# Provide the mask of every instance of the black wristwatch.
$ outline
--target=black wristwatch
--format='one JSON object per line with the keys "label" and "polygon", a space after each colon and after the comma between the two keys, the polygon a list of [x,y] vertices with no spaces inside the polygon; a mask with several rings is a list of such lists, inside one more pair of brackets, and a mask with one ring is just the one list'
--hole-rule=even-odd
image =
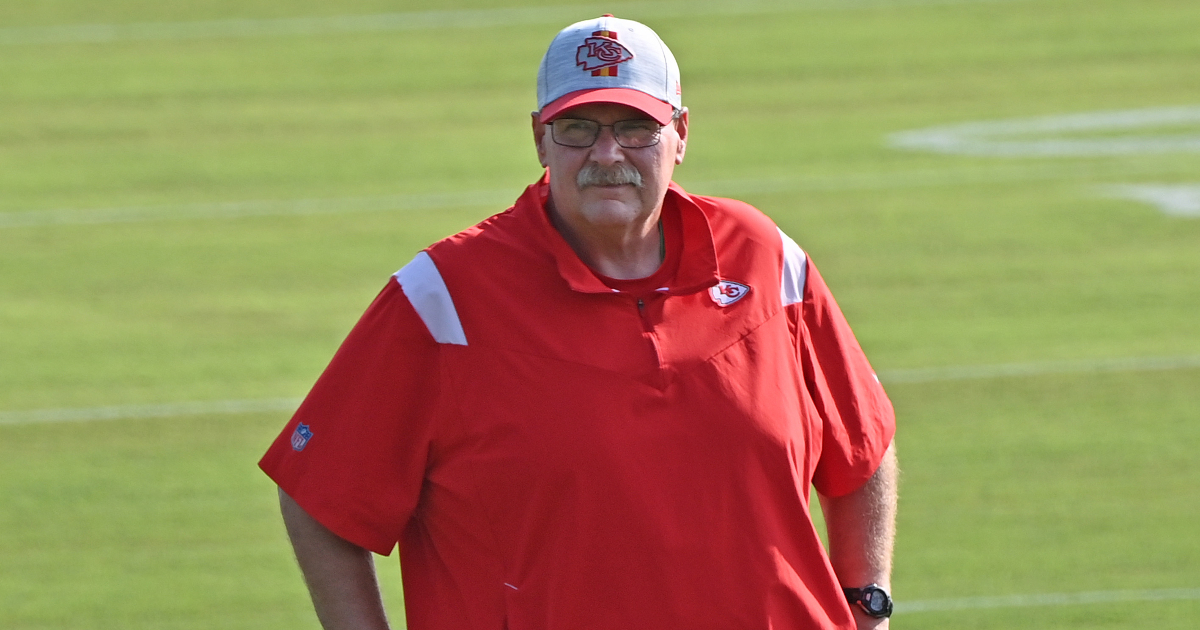
{"label": "black wristwatch", "polygon": [[867,614],[875,618],[889,618],[893,611],[893,603],[888,591],[874,583],[860,588],[842,588],[849,603],[856,604]]}

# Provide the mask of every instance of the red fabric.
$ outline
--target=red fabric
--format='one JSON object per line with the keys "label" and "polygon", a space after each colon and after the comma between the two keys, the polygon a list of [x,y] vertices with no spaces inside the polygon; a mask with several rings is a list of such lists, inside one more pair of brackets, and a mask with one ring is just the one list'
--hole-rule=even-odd
{"label": "red fabric", "polygon": [[668,125],[674,116],[674,107],[670,104],[638,90],[630,88],[597,88],[568,93],[545,106],[539,114],[539,121],[544,124],[550,123],[571,108],[593,103],[614,103],[626,105],[637,109],[650,116],[661,125]]}
{"label": "red fabric", "polygon": [[[262,462],[262,468],[310,513],[346,539],[384,554],[400,541],[409,630],[688,630],[854,628],[853,620],[810,520],[810,485],[832,496],[853,490],[874,472],[895,430],[891,407],[829,292],[810,263],[804,302],[784,307],[779,296],[784,250],[773,222],[745,203],[689,196],[673,185],[665,212],[678,213],[684,248],[669,289],[637,307],[637,297],[605,286],[584,266],[550,225],[542,205],[544,181],[529,188],[513,208],[427,249],[452,296],[469,345],[435,344],[395,283],[383,290]],[[750,286],[747,296],[722,308],[708,294],[719,278]],[[289,440],[299,421],[311,427],[312,437],[301,452]]]}
{"label": "red fabric", "polygon": [[[298,504],[337,534],[364,547],[386,554],[393,548],[416,505],[427,464],[425,451],[414,446],[430,441],[430,419],[436,415],[440,383],[438,347],[394,281],[389,283],[372,303],[260,464]],[[292,449],[291,436],[301,421],[311,428],[313,435],[301,453]]]}
{"label": "red fabric", "polygon": [[[880,418],[894,418],[893,408],[844,317],[816,268],[809,263],[803,308],[788,310],[793,322],[799,314],[802,343],[798,349],[804,370],[805,381],[814,404],[825,421],[823,442],[849,446],[824,451],[814,478],[814,485],[824,495],[834,497],[845,495],[860,487],[873,474],[895,431],[881,432],[874,429],[869,423]],[[879,395],[861,395],[860,392],[879,392]]]}

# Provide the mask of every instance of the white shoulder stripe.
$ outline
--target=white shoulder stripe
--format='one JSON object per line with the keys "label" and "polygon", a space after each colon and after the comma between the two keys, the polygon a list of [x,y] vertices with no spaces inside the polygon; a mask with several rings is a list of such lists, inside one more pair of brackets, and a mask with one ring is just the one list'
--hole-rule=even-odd
{"label": "white shoulder stripe", "polygon": [[465,334],[449,291],[440,273],[432,259],[426,252],[422,251],[394,275],[402,290],[437,342],[458,345],[467,345]]}
{"label": "white shoulder stripe", "polygon": [[783,245],[783,263],[781,289],[781,299],[784,306],[803,302],[806,279],[807,261],[805,252],[786,234],[782,230],[778,229]]}

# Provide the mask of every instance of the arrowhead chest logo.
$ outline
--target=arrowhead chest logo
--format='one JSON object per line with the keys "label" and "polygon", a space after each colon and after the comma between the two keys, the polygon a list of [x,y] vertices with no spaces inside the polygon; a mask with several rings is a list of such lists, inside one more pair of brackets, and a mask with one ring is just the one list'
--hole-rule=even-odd
{"label": "arrowhead chest logo", "polygon": [[576,65],[581,66],[583,71],[591,71],[593,76],[617,76],[617,65],[633,59],[633,53],[618,41],[616,31],[596,31],[593,36],[584,40],[584,44],[578,47],[576,57]]}
{"label": "arrowhead chest logo", "polygon": [[724,280],[709,289],[710,296],[716,304],[722,307],[728,306],[740,300],[750,292],[752,287],[736,282]]}

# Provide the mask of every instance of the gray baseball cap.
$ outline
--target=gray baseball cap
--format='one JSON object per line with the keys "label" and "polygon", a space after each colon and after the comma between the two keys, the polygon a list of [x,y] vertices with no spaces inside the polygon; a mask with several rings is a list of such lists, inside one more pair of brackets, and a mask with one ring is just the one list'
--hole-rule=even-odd
{"label": "gray baseball cap", "polygon": [[539,120],[547,124],[568,108],[590,103],[616,103],[631,106],[644,112],[662,124],[669,123],[675,110],[682,108],[679,69],[674,57],[665,44],[652,29],[638,22],[607,15],[576,23],[561,30],[551,43],[540,65],[538,75],[538,96]]}

